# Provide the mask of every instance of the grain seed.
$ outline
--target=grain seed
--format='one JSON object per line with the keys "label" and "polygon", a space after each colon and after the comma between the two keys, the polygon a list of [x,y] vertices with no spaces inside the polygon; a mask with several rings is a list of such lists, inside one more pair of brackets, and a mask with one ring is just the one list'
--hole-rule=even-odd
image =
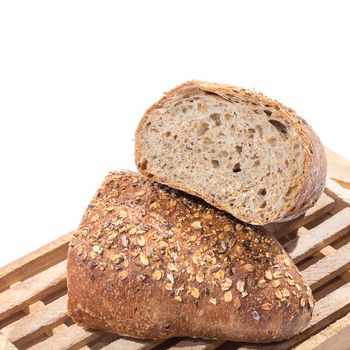
{"label": "grain seed", "polygon": [[231,291],[227,291],[226,293],[225,291],[224,297],[224,301],[227,302],[231,302],[233,297],[232,298],[232,294]]}
{"label": "grain seed", "polygon": [[162,272],[159,270],[155,270],[152,275],[152,279],[159,281],[162,277]]}
{"label": "grain seed", "polygon": [[269,270],[268,269],[265,273],[265,277],[269,280],[272,280],[273,276],[272,277],[272,272]]}
{"label": "grain seed", "polygon": [[200,221],[194,221],[191,225],[192,228],[196,230],[198,230],[202,229],[202,226]]}
{"label": "grain seed", "polygon": [[261,306],[263,310],[268,311],[272,309],[272,304],[268,303],[263,303],[265,304],[261,304],[263,305]]}
{"label": "grain seed", "polygon": [[196,276],[196,280],[198,283],[202,283],[204,281],[204,277],[205,277],[203,273],[202,272],[198,272]]}
{"label": "grain seed", "polygon": [[250,271],[248,272],[253,272],[255,269],[253,265],[249,264],[245,264],[244,266],[245,270]]}
{"label": "grain seed", "polygon": [[267,285],[267,283],[265,279],[260,279],[262,280],[259,280],[257,284],[259,288],[265,288]]}
{"label": "grain seed", "polygon": [[171,283],[166,283],[165,288],[166,290],[171,291],[173,288],[173,284]]}
{"label": "grain seed", "polygon": [[121,271],[118,275],[118,279],[119,278],[122,280],[126,279],[128,276],[128,272],[127,270],[123,270],[125,271]]}
{"label": "grain seed", "polygon": [[144,236],[139,236],[137,240],[137,244],[141,247],[145,246],[145,240]]}
{"label": "grain seed", "polygon": [[211,298],[209,299],[209,303],[210,303],[214,305],[218,304],[217,303],[217,299],[215,298]]}
{"label": "grain seed", "polygon": [[282,291],[276,290],[278,291],[274,291],[276,292],[274,293],[276,297],[277,298],[281,300],[283,297],[282,293],[280,292]]}
{"label": "grain seed", "polygon": [[244,290],[245,286],[245,282],[240,279],[237,281],[237,290],[242,293]]}
{"label": "grain seed", "polygon": [[276,279],[278,280],[273,280],[272,284],[274,288],[275,287],[276,288],[280,286],[281,282],[280,284],[280,280]]}
{"label": "grain seed", "polygon": [[190,291],[192,296],[197,299],[201,296],[200,295],[198,288],[192,287]]}
{"label": "grain seed", "polygon": [[260,320],[260,316],[258,312],[257,311],[253,311],[252,313],[252,317],[256,320],[259,321]]}
{"label": "grain seed", "polygon": [[149,260],[145,253],[144,252],[140,252],[140,260],[142,265],[147,266],[149,265]]}

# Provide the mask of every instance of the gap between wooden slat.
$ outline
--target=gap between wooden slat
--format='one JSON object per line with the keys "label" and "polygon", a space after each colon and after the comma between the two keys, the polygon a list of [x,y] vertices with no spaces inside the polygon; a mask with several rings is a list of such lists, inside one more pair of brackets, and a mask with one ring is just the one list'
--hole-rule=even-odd
{"label": "gap between wooden slat", "polygon": [[54,265],[61,261],[66,259],[68,244],[72,234],[72,232],[70,232],[36,250],[33,252],[5,266],[0,269],[0,292],[8,288],[12,284],[18,281],[22,281],[40,272],[45,270],[50,266]]}
{"label": "gap between wooden slat", "polygon": [[16,285],[13,288],[6,290],[0,294],[0,320],[4,319],[14,313],[34,302],[51,293],[54,291],[64,287],[66,283],[66,260]]}

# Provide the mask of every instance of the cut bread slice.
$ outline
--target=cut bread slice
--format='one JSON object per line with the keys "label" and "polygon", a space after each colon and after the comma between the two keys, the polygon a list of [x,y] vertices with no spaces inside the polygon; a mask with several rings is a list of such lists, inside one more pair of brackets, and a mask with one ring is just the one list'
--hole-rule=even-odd
{"label": "cut bread slice", "polygon": [[290,220],[301,215],[316,202],[324,188],[326,176],[326,157],[320,140],[310,126],[291,109],[258,93],[231,86],[195,81],[190,81],[166,93],[162,99],[147,110],[140,123],[136,132],[135,159],[140,172],[170,186],[200,197],[211,204],[230,213],[244,222],[258,224]]}

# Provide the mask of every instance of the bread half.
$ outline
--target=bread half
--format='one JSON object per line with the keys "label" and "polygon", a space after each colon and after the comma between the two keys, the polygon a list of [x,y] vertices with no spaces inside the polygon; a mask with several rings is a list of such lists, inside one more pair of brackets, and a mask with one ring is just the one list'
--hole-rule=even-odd
{"label": "bread half", "polygon": [[243,224],[228,214],[212,207],[203,201],[155,182],[132,172],[114,172],[107,177],[87,208],[79,228],[75,233],[69,247],[67,275],[68,289],[68,311],[73,320],[83,327],[103,330],[125,336],[149,339],[160,339],[179,336],[188,337],[217,338],[227,340],[258,342],[270,342],[290,337],[302,330],[311,318],[314,302],[311,292],[294,264],[276,240],[260,228]]}
{"label": "bread half", "polygon": [[147,110],[138,127],[136,134],[135,155],[137,168],[142,173],[172,187],[198,196],[214,206],[230,213],[244,222],[261,225],[272,222],[285,221],[298,217],[314,204],[324,189],[326,174],[326,159],[323,147],[318,137],[308,124],[291,109],[258,93],[231,86],[195,81],[191,81],[177,87],[166,94],[162,99]]}

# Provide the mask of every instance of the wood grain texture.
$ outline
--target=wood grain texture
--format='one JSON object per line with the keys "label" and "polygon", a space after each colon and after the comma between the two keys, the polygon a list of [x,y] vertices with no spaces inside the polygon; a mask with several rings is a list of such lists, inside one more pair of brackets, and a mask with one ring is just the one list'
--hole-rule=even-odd
{"label": "wood grain texture", "polygon": [[295,350],[307,350],[311,349],[318,350],[327,350],[331,349],[342,350],[348,350],[350,347],[350,313],[333,323],[322,331],[311,337],[302,343],[295,347]]}
{"label": "wood grain texture", "polygon": [[350,266],[350,242],[344,246],[340,248],[329,255],[320,260],[303,271],[302,273],[308,282],[310,286],[314,289],[318,287],[338,275],[347,270]]}
{"label": "wood grain texture", "polygon": [[148,350],[153,348],[165,341],[153,341],[141,340],[129,338],[121,338],[116,340],[108,345],[102,348],[104,350]]}
{"label": "wood grain texture", "polygon": [[184,349],[189,350],[211,350],[216,348],[222,344],[224,343],[224,341],[216,340],[202,340],[198,339],[198,340],[191,339],[187,339],[179,342],[169,349],[176,350]]}
{"label": "wood grain texture", "polygon": [[47,329],[51,329],[62,322],[68,317],[66,307],[67,299],[67,295],[65,295],[60,298],[47,305],[41,310],[30,314],[13,323],[2,329],[2,333],[7,336],[10,341],[14,343],[26,337],[26,343],[40,334],[44,333]]}
{"label": "wood grain texture", "polygon": [[61,332],[54,335],[46,340],[31,347],[30,350],[57,350],[78,349],[93,340],[101,336],[102,332],[92,331],[88,331],[74,324]]}
{"label": "wood grain texture", "polygon": [[0,332],[0,349],[3,350],[18,350],[16,346],[12,344],[2,332]]}
{"label": "wood grain texture", "polygon": [[334,241],[346,233],[350,225],[350,208],[347,207],[319,225],[293,240],[288,242],[284,247],[294,261],[298,262],[302,260],[306,257],[316,252],[323,247]]}
{"label": "wood grain texture", "polygon": [[22,282],[15,285],[10,289],[6,290],[0,294],[0,320],[4,319],[10,315],[34,302],[58,289],[63,288],[66,284],[66,261],[64,261]]}
{"label": "wood grain texture", "polygon": [[333,179],[339,181],[342,186],[346,188],[350,188],[350,161],[347,160],[326,147],[325,146],[326,157],[327,155],[328,171],[328,176]]}
{"label": "wood grain texture", "polygon": [[17,260],[11,263],[6,265],[0,269],[0,292],[16,282],[21,281],[46,269],[65,259],[66,259],[68,244],[71,237],[72,233],[68,233],[36,250]]}

